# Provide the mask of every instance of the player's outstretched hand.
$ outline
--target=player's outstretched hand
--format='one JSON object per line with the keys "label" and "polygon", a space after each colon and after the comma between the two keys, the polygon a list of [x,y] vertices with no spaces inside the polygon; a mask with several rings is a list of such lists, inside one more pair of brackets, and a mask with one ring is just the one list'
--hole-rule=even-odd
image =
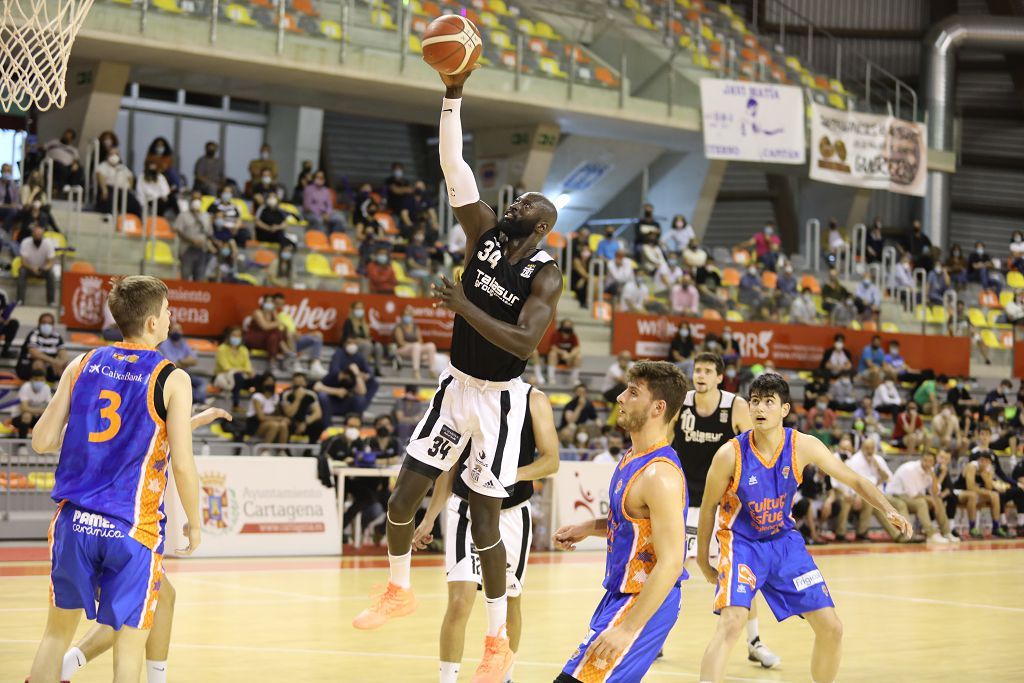
{"label": "player's outstretched hand", "polygon": [[181,549],[182,548],[177,549],[177,554],[187,556],[193,554],[200,544],[201,540],[201,531],[199,527],[193,529],[187,522],[183,526],[183,532],[188,540],[188,547]]}
{"label": "player's outstretched hand", "polygon": [[574,551],[576,548],[576,544],[585,538],[586,534],[581,532],[579,528],[575,525],[568,525],[560,528],[553,534],[552,538],[555,548],[564,551]]}
{"label": "player's outstretched hand", "polygon": [[432,531],[434,523],[434,519],[428,522],[425,518],[416,528],[412,542],[412,549],[417,551],[426,549],[433,541]]}
{"label": "player's outstretched hand", "polygon": [[886,514],[887,519],[900,533],[901,537],[910,540],[913,536],[913,526],[907,519],[896,511],[894,510]]}
{"label": "player's outstretched hand", "polygon": [[601,660],[607,663],[606,666],[617,661],[620,655],[633,641],[636,637],[636,632],[628,629],[620,624],[607,629],[598,636],[591,648],[589,656],[599,668],[603,668],[597,662]]}
{"label": "player's outstretched hand", "polygon": [[702,562],[698,559],[698,566],[707,581],[712,584],[717,584],[718,580],[718,572],[708,561]]}
{"label": "player's outstretched hand", "polygon": [[482,67],[478,62],[471,67],[457,74],[439,74],[444,85],[449,88],[462,88],[472,72]]}
{"label": "player's outstretched hand", "polygon": [[452,283],[446,276],[442,275],[443,285],[432,285],[434,296],[439,300],[433,305],[446,308],[454,313],[459,314],[465,310],[465,306],[469,303],[464,291],[461,279],[457,283]]}
{"label": "player's outstretched hand", "polygon": [[231,413],[221,408],[209,408],[195,415],[191,419],[191,429],[194,431],[199,428],[220,419],[224,419],[230,421],[233,419]]}

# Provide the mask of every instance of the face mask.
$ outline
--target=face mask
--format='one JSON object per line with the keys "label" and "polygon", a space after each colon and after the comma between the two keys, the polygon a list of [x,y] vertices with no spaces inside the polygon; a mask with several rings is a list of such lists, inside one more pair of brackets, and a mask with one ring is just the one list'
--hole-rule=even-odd
{"label": "face mask", "polygon": [[195,199],[190,201],[190,209],[195,212],[201,211],[201,200]]}
{"label": "face mask", "polygon": [[587,443],[588,439],[588,438],[587,434],[583,433],[576,435],[576,440],[580,445]]}
{"label": "face mask", "polygon": [[228,257],[232,254],[230,248],[226,247],[222,248],[220,252],[222,257]]}
{"label": "face mask", "polygon": [[758,271],[757,271],[756,267],[752,267],[748,269],[748,273],[753,276],[756,276]]}
{"label": "face mask", "polygon": [[277,198],[272,197],[267,199],[267,206],[271,208],[275,208],[278,204],[278,202]]}
{"label": "face mask", "polygon": [[891,348],[890,351],[890,355],[894,356],[899,356],[899,349],[897,348]]}
{"label": "face mask", "polygon": [[388,256],[386,255],[379,255],[375,257],[375,259],[378,264],[385,265],[389,262]]}
{"label": "face mask", "polygon": [[766,226],[764,229],[764,234],[768,236],[772,235],[774,231],[772,227]]}
{"label": "face mask", "polygon": [[39,326],[39,330],[42,335],[47,336],[51,335],[53,333],[54,327],[51,323],[44,323]]}
{"label": "face mask", "polygon": [[33,237],[32,240],[35,246],[38,247],[40,246],[43,238],[41,237]]}
{"label": "face mask", "polygon": [[115,166],[120,163],[120,159],[119,155],[114,154],[109,156],[108,159],[109,164]]}
{"label": "face mask", "polygon": [[227,203],[231,202],[232,198],[232,193],[228,192],[223,192],[220,196],[222,202]]}
{"label": "face mask", "polygon": [[288,251],[286,251],[281,253],[281,258],[286,261],[287,261],[291,260],[292,256],[292,252]]}
{"label": "face mask", "polygon": [[365,311],[362,309],[353,309],[352,312],[352,316],[357,319],[360,319],[364,317]]}
{"label": "face mask", "polygon": [[984,248],[979,248],[976,248],[976,254],[981,255],[985,254],[984,253]]}
{"label": "face mask", "polygon": [[355,355],[358,351],[358,345],[354,344],[348,344],[345,346],[345,350],[348,355]]}
{"label": "face mask", "polygon": [[393,176],[397,179],[401,179],[402,178],[404,174],[402,169],[395,169],[393,172]]}
{"label": "face mask", "polygon": [[12,174],[9,172],[3,172],[0,176],[3,180],[8,181],[12,179]]}
{"label": "face mask", "polygon": [[820,402],[816,404],[818,410],[824,410],[828,407],[827,403],[820,403]]}
{"label": "face mask", "polygon": [[206,156],[210,158],[214,158],[215,157],[217,152],[216,149],[206,149]]}
{"label": "face mask", "polygon": [[234,336],[229,339],[230,346],[237,347],[241,345],[242,339],[239,337],[234,337]]}
{"label": "face mask", "polygon": [[385,438],[389,437],[391,433],[389,429],[385,427],[379,427],[376,431],[377,436],[381,438]]}
{"label": "face mask", "polygon": [[263,393],[268,395],[272,395],[274,393],[275,389],[275,385],[267,385],[263,387]]}
{"label": "face mask", "polygon": [[735,369],[727,369],[725,373],[726,377],[731,378],[729,379],[735,378],[735,377],[737,373]]}
{"label": "face mask", "polygon": [[157,145],[154,150],[155,153],[159,155],[163,155],[166,151],[166,147],[163,145]]}
{"label": "face mask", "polygon": [[405,315],[407,316],[402,316],[402,323],[406,325],[411,325],[413,322],[413,317],[411,316]]}
{"label": "face mask", "polygon": [[270,152],[266,150],[262,150],[260,153],[260,158],[264,160],[268,160],[270,157]]}
{"label": "face mask", "polygon": [[353,441],[357,440],[360,436],[360,431],[358,428],[350,427],[345,429],[345,436],[349,441]]}
{"label": "face mask", "polygon": [[814,297],[810,294],[804,294],[803,296],[804,300],[808,302],[812,302]]}
{"label": "face mask", "polygon": [[620,447],[615,446],[611,446],[613,447],[609,447],[609,451],[610,455],[614,456],[618,456],[621,451]]}
{"label": "face mask", "polygon": [[267,312],[274,310],[275,306],[273,302],[266,302],[262,304],[263,311],[269,311]]}
{"label": "face mask", "polygon": [[679,331],[679,336],[683,338],[688,338],[690,333],[689,330],[685,328],[681,328]]}
{"label": "face mask", "polygon": [[261,181],[264,186],[268,186],[270,185],[272,181],[272,177],[270,176],[261,176]]}
{"label": "face mask", "polygon": [[180,332],[171,332],[168,337],[171,341],[176,342],[180,341],[182,337],[182,333]]}
{"label": "face mask", "polygon": [[44,386],[45,386],[45,382],[35,380],[30,383],[34,392],[41,392]]}
{"label": "face mask", "polygon": [[729,333],[724,333],[723,336],[723,340],[727,342],[731,340],[733,336]]}
{"label": "face mask", "polygon": [[650,218],[653,216],[653,212],[650,210],[646,210],[644,215],[646,216],[644,217]]}

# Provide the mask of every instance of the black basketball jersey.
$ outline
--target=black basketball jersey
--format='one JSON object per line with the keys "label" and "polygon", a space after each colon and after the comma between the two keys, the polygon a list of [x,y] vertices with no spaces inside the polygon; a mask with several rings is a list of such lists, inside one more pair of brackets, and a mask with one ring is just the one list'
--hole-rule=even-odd
{"label": "black basketball jersey", "polygon": [[[519,468],[528,465],[536,459],[536,445],[531,418],[528,393],[525,414],[520,441],[521,447],[518,464]],[[503,499],[501,509],[507,509],[515,507],[529,500],[534,492],[534,486],[532,481],[520,481],[505,489],[509,497]],[[468,500],[469,494],[469,489],[462,479],[461,474],[467,460],[472,451],[472,442],[465,447],[456,468],[456,473],[453,485],[453,493],[464,500]]]}
{"label": "black basketball jersey", "polygon": [[[516,324],[522,309],[531,291],[533,279],[538,271],[554,260],[550,255],[539,249],[514,265],[505,256],[497,227],[481,235],[475,246],[475,251],[462,276],[463,287],[468,300],[493,318],[509,324]],[[495,381],[506,381],[521,376],[528,362],[491,343],[460,316],[455,316],[450,362],[457,369],[477,379]]]}
{"label": "black basketball jersey", "polygon": [[726,442],[736,436],[733,424],[733,409],[735,394],[720,390],[720,399],[718,407],[707,417],[700,416],[695,405],[695,390],[690,390],[686,395],[676,425],[673,446],[680,460],[686,479],[691,507],[701,506],[706,479],[716,452]]}

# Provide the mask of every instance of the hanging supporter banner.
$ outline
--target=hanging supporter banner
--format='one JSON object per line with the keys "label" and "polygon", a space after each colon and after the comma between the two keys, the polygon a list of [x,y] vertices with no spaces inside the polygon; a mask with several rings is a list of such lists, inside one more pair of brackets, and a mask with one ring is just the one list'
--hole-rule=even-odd
{"label": "hanging supporter banner", "polygon": [[718,159],[789,164],[803,164],[805,160],[804,94],[801,88],[783,85],[705,78],[700,81],[705,156],[710,159]]}
{"label": "hanging supporter banner", "polygon": [[[890,341],[899,341],[901,354],[909,367],[916,369],[932,369],[937,375],[970,376],[970,338],[877,332],[833,327],[762,323],[748,323],[627,313],[616,313],[613,321],[612,354],[628,349],[636,358],[667,359],[671,339],[677,334],[680,323],[688,322],[695,342],[702,343],[708,334],[720,335],[725,327],[729,327],[739,346],[744,364],[772,362],[776,368],[811,369],[819,367],[825,350],[832,346],[835,334],[843,333],[846,338],[846,346],[851,352],[855,367],[862,351],[877,333],[883,338],[883,348]],[[941,353],[936,353],[937,344],[941,346]]]}
{"label": "hanging supporter banner", "polygon": [[[609,484],[616,465],[612,463],[603,463],[562,461],[555,479],[555,521],[553,529],[557,529],[565,525],[582,523],[593,519],[607,517],[609,509]],[[583,550],[605,550],[607,541],[601,537],[589,537],[577,544],[577,548]]]}
{"label": "hanging supporter banner", "polygon": [[[360,301],[365,305],[367,322],[375,339],[386,344],[392,342],[394,329],[407,305],[413,307],[413,316],[426,342],[433,342],[440,349],[449,349],[455,314],[441,307],[433,308],[434,300],[427,298],[406,298],[384,295],[357,295],[327,291],[287,289],[177,280],[165,280],[169,288],[168,298],[173,319],[182,324],[186,336],[219,338],[229,326],[239,325],[258,308],[261,296],[280,292],[285,295],[286,306],[300,333],[321,332],[328,343],[339,343],[352,302]],[[110,275],[65,273],[63,277],[61,322],[69,328],[77,330],[99,330],[102,326],[103,306],[110,288]]]}
{"label": "hanging supporter banner", "polygon": [[[202,542],[193,557],[336,555],[341,554],[341,539],[334,489],[323,486],[317,476],[316,458],[277,458],[262,456],[201,456],[195,458],[199,479],[199,504],[202,521]],[[167,518],[165,550],[169,555],[189,544],[182,531],[186,519],[171,476],[168,482],[165,504]]]}
{"label": "hanging supporter banner", "polygon": [[811,103],[811,159],[809,175],[812,179],[835,184],[884,190],[907,195],[924,196],[926,187],[927,155],[927,138],[925,125],[888,116],[842,111]]}

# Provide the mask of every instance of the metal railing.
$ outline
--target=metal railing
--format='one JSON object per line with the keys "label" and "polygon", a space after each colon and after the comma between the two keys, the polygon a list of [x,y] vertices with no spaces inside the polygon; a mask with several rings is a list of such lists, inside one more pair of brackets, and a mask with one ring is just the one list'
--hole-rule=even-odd
{"label": "metal railing", "polygon": [[319,452],[319,445],[315,444],[295,444],[259,443],[251,445],[251,455],[256,456],[279,456],[282,452],[292,457],[315,457]]}
{"label": "metal railing", "polygon": [[30,439],[1,439],[0,444],[0,499],[0,521],[7,522],[11,520],[12,514],[23,513],[53,513],[54,505],[49,496],[53,486],[53,475],[57,462],[57,454],[40,454],[33,451]]}
{"label": "metal railing", "polygon": [[884,246],[882,252],[882,256],[881,260],[883,280],[884,283],[883,296],[896,296],[895,288],[891,288],[889,284],[890,279],[898,261],[898,250],[893,246]]}
{"label": "metal railing", "polygon": [[866,264],[867,260],[866,247],[867,229],[864,223],[859,223],[854,225],[851,236],[851,240],[853,251],[853,259],[855,263]]}
{"label": "metal railing", "polygon": [[807,266],[809,270],[816,273],[820,271],[821,245],[821,225],[819,219],[811,218],[805,224],[805,238],[804,245],[807,250]]}
{"label": "metal railing", "polygon": [[68,240],[71,244],[78,244],[81,238],[81,233],[82,215],[84,207],[84,189],[81,185],[68,186],[65,208],[65,233]]}
{"label": "metal railing", "polygon": [[600,258],[593,257],[588,266],[588,278],[587,307],[588,311],[593,311],[595,299],[595,297],[603,297],[605,289],[606,267],[604,260]]}
{"label": "metal railing", "polygon": [[[927,271],[922,268],[916,268],[913,272],[913,286],[911,292],[911,300],[909,303],[909,311],[914,312],[920,304],[926,311],[928,304],[928,298]],[[921,326],[922,334],[926,334],[927,314],[921,315]]]}

